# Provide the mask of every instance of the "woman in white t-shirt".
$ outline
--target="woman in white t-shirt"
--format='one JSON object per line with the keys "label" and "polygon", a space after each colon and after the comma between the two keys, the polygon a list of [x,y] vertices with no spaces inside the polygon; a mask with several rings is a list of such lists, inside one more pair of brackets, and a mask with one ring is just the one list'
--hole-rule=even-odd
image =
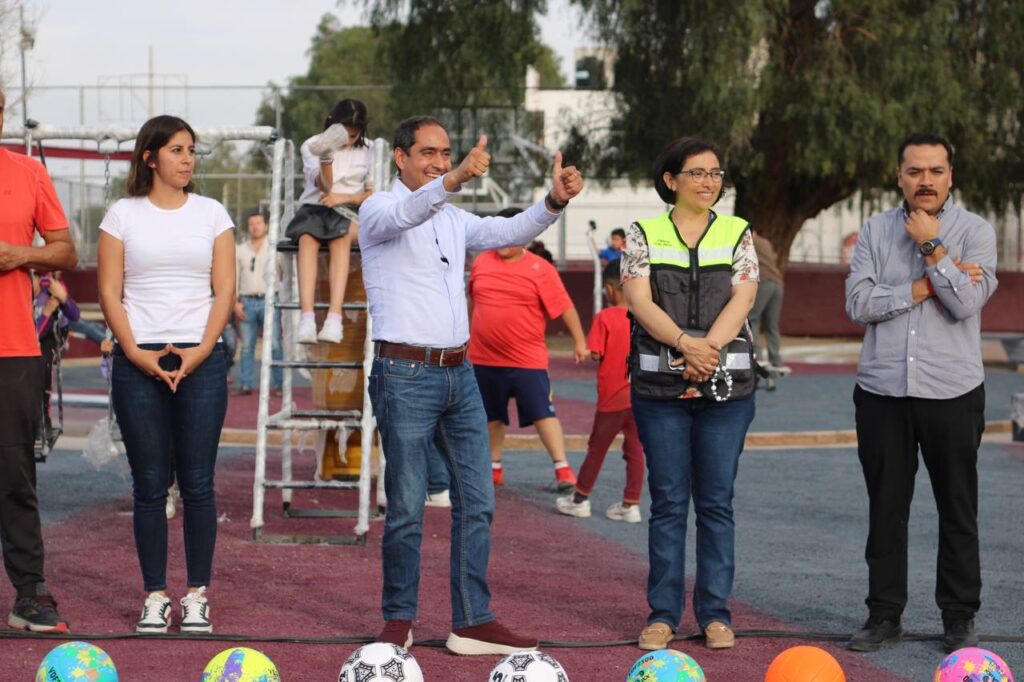
{"label": "woman in white t-shirt", "polygon": [[[325,120],[323,132],[306,140],[301,147],[305,185],[298,209],[286,229],[285,236],[298,245],[298,269],[301,316],[297,340],[301,343],[314,343],[318,340],[335,343],[343,338],[341,310],[348,276],[351,247],[357,236],[358,207],[373,191],[372,173],[373,152],[365,137],[368,118],[366,106],[360,100],[344,99],[337,103]],[[330,301],[327,315],[318,337],[315,326],[314,307],[318,254],[323,242],[328,243]]]}
{"label": "woman in white t-shirt", "polygon": [[113,204],[101,223],[98,247],[99,294],[102,311],[118,343],[113,353],[112,400],[133,476],[133,526],[146,597],[137,632],[165,633],[171,621],[171,602],[166,590],[167,526],[165,507],[172,461],[184,506],[184,544],[187,572],[187,593],[182,600],[181,632],[212,633],[206,591],[210,578],[217,528],[214,473],[218,444],[227,406],[226,362],[220,341],[235,298],[235,266],[233,222],[220,202],[192,194],[196,136],[186,122],[174,116],[158,116],[146,122],[138,133],[127,184],[127,197]]}

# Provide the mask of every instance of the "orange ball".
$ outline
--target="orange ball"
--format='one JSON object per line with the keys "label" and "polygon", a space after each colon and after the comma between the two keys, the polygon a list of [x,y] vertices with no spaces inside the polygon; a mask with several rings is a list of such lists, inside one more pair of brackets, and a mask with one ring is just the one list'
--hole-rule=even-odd
{"label": "orange ball", "polygon": [[765,682],[846,682],[845,675],[840,665],[832,655],[820,648],[812,646],[796,646],[783,651],[773,660],[766,673]]}

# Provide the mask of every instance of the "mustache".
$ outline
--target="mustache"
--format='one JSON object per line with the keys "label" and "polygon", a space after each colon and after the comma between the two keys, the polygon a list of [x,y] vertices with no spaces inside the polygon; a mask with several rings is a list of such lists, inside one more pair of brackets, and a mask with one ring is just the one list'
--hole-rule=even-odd
{"label": "mustache", "polygon": [[924,196],[929,195],[934,196],[938,194],[934,190],[923,188],[915,192],[915,196]]}

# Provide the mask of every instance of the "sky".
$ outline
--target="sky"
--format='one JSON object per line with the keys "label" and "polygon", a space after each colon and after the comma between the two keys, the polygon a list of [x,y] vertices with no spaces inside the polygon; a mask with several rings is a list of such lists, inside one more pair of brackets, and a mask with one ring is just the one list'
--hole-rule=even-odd
{"label": "sky", "polygon": [[[145,120],[149,105],[145,89],[121,88],[86,92],[83,98],[77,90],[46,90],[47,86],[144,83],[152,45],[157,84],[222,85],[262,86],[269,82],[284,83],[288,77],[304,73],[308,65],[307,50],[315,27],[323,13],[335,13],[345,26],[365,23],[362,5],[349,0],[340,5],[334,0],[177,0],[167,3],[121,0],[26,0],[28,15],[36,17],[36,42],[27,59],[28,80],[36,89],[29,99],[30,118],[58,125],[112,125]],[[186,116],[197,127],[251,124],[262,93],[256,88],[248,90],[192,90],[187,98],[180,90],[157,90],[155,109]],[[562,60],[562,69],[568,81],[573,67],[573,49],[580,44],[578,11],[568,6],[568,0],[549,0],[549,14],[540,21],[543,40],[554,48]],[[3,71],[8,77],[8,104],[20,94],[20,80],[16,46],[8,46]]]}

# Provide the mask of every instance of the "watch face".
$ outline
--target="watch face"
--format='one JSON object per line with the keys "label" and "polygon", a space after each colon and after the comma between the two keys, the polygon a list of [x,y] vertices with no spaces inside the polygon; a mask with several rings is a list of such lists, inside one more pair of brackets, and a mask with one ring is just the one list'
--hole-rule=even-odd
{"label": "watch face", "polygon": [[931,255],[934,251],[936,247],[933,241],[928,241],[924,242],[919,245],[919,251],[924,255]]}

